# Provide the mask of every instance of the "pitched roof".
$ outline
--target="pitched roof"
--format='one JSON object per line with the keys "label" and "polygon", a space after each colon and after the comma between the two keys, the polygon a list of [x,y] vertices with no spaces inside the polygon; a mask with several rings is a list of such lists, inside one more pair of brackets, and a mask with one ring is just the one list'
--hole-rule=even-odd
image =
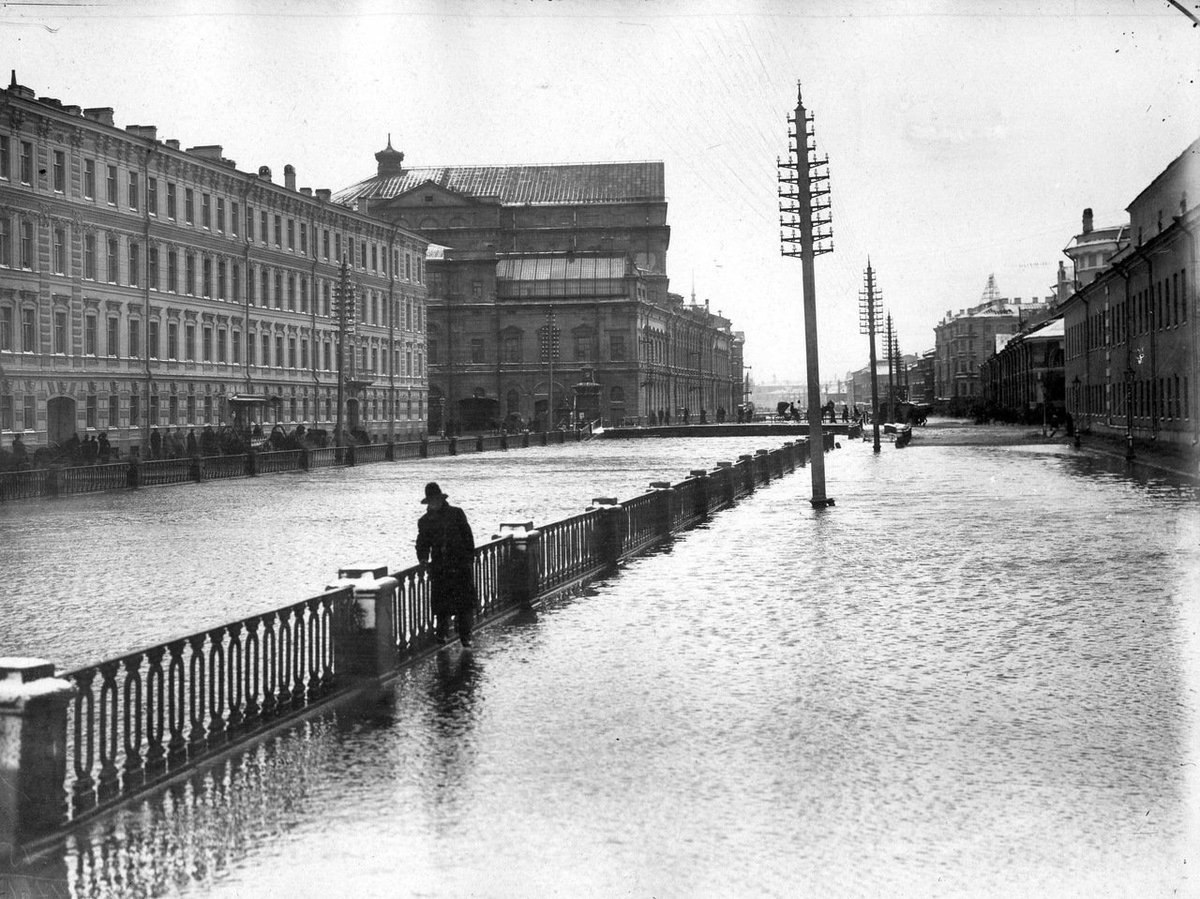
{"label": "pitched roof", "polygon": [[392,198],[429,182],[465,195],[499,199],[502,204],[550,204],[605,203],[652,200],[664,201],[664,164],[659,161],[544,165],[490,166],[446,166],[407,169],[395,174],[376,175],[341,190],[332,197],[335,202],[350,206],[360,198]]}

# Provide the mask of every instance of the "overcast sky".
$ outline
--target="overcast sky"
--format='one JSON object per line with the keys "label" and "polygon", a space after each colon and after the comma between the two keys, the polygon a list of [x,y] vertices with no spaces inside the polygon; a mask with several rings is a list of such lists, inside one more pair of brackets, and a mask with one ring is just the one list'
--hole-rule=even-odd
{"label": "overcast sky", "polygon": [[[1200,28],[1166,0],[891,2],[768,0],[761,2],[625,2],[621,0],[483,0],[479,2],[177,2],[6,4],[0,7],[3,54],[21,83],[71,105],[115,107],[116,124],[158,125],[160,138],[223,146],[242,171],[295,164],[300,186],[340,188],[371,174],[388,134],[413,166],[664,160],[672,237],[667,263],[673,291],[708,300],[747,334],[747,361],[757,382],[802,379],[804,372],[800,261],[779,257],[775,158],[787,153],[786,118],[795,105],[797,79],[816,118],[818,149],[830,157],[835,251],[816,260],[821,379],[828,382],[866,364],[867,340],[857,332],[858,293],[869,254],[905,352],[933,347],[933,327],[945,313],[978,302],[991,272],[1005,296],[1046,296],[1085,206],[1094,207],[1097,225],[1121,222],[1134,195],[1200,134]],[[1200,2],[1180,2],[1199,17]]]}

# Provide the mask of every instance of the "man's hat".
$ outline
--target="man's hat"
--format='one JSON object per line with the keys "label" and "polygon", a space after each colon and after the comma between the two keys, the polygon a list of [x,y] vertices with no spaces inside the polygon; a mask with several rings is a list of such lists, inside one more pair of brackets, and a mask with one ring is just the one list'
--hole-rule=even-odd
{"label": "man's hat", "polygon": [[431,499],[435,498],[448,499],[448,496],[442,492],[436,482],[428,482],[425,487],[425,498],[420,502],[427,505]]}

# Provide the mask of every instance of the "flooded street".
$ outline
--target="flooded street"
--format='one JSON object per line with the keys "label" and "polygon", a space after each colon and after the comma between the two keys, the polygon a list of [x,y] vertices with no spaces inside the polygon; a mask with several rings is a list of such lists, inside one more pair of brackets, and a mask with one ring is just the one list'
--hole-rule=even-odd
{"label": "flooded street", "polygon": [[[401,673],[382,697],[327,710],[159,798],[103,820],[70,841],[61,873],[75,895],[386,896],[1150,896],[1197,895],[1200,836],[1200,509],[1193,489],[1060,446],[920,446],[900,452],[852,441],[826,459],[832,510],[812,511],[808,470],[798,470],[587,591],[480,633],[473,653],[451,648]],[[320,473],[292,480],[305,498],[290,504],[281,478],[90,499],[89,514],[132,515],[111,506],[160,499],[164,517],[173,502],[227,488],[263,498],[262,535],[247,521],[234,532],[268,555],[275,520],[325,540],[358,519],[327,514],[379,502],[360,529],[365,550],[402,561],[421,482],[433,476],[480,521],[477,537],[524,496],[523,517],[545,520],[579,508],[601,485],[623,497],[660,475],[678,479],[690,467],[667,442],[581,445],[575,458],[543,451],[544,471],[523,454],[503,506],[477,487],[498,457]],[[674,441],[702,465],[749,450],[713,441]],[[207,591],[179,561],[171,585],[181,606]],[[303,556],[286,529],[274,564],[291,570]],[[287,597],[331,572],[341,557],[305,570]],[[245,566],[245,590],[263,593],[262,575]],[[213,559],[257,559],[220,544]],[[213,615],[224,614],[231,591],[222,583]],[[305,493],[320,478],[336,502]],[[193,517],[217,522],[217,505]],[[266,496],[284,497],[278,518]],[[114,613],[96,611],[97,629]]]}

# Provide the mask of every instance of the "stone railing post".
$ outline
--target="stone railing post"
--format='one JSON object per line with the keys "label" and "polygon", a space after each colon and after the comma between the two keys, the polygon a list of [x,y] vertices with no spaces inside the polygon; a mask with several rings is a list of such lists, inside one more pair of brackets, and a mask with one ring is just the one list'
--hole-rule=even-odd
{"label": "stone railing post", "polygon": [[649,484],[650,488],[655,491],[658,498],[657,527],[656,529],[660,535],[666,536],[672,532],[674,497],[675,492],[670,483],[666,481],[656,481]]}
{"label": "stone railing post", "polygon": [[135,457],[128,464],[126,471],[126,484],[128,488],[136,489],[140,487],[141,481],[141,475],[140,466],[138,461]]}
{"label": "stone railing post", "polygon": [[65,822],[67,806],[65,793],[67,708],[76,688],[68,681],[55,677],[55,665],[42,660],[22,657],[0,657],[0,859],[13,858],[23,843],[51,832]]}
{"label": "stone railing post", "polygon": [[457,455],[457,442],[458,438],[455,436],[448,436],[448,455],[453,456]]}
{"label": "stone railing post", "polygon": [[258,475],[258,462],[257,453],[252,447],[248,447],[246,455],[246,463],[245,470],[247,475],[252,477]]}
{"label": "stone railing post", "polygon": [[340,567],[337,581],[326,589],[353,586],[356,613],[352,620],[341,620],[335,615],[334,642],[334,660],[338,675],[365,678],[379,677],[394,669],[398,662],[394,598],[398,585],[397,579],[387,575],[387,565],[360,565]]}
{"label": "stone railing post", "polygon": [[386,445],[385,454],[385,461],[391,462],[395,460],[395,441],[389,440]]}
{"label": "stone railing post", "polygon": [[703,469],[694,469],[689,472],[691,477],[695,479],[697,483],[696,506],[694,512],[702,517],[708,517],[709,492],[710,488],[708,471]]}
{"label": "stone railing post", "polygon": [[755,461],[756,469],[761,466],[762,470],[762,483],[767,484],[771,479],[769,450],[764,449],[758,449],[755,453]]}
{"label": "stone railing post", "polygon": [[757,485],[757,479],[755,476],[755,465],[753,455],[743,454],[738,456],[738,461],[742,463],[744,469],[743,476],[745,489],[747,493],[752,493],[755,489]]}
{"label": "stone railing post", "polygon": [[615,567],[620,561],[627,523],[627,518],[625,510],[614,497],[593,498],[588,510],[596,510],[600,512],[598,528],[599,554],[607,566]]}
{"label": "stone railing post", "polygon": [[720,472],[723,505],[727,506],[732,505],[736,496],[736,492],[734,481],[733,463],[729,461],[719,461],[716,466]]}
{"label": "stone railing post", "polygon": [[532,521],[499,524],[499,536],[511,536],[513,540],[513,552],[510,564],[502,574],[501,594],[509,597],[509,603],[513,605],[527,605],[535,600],[540,591],[540,574],[538,558],[538,546],[540,539],[540,532],[534,528]]}
{"label": "stone railing post", "polygon": [[475,448],[477,452],[482,452],[484,448],[484,441],[482,435],[477,435],[475,442]]}
{"label": "stone railing post", "polygon": [[422,436],[420,439],[420,445],[419,458],[427,458],[429,455],[429,441],[427,436]]}
{"label": "stone railing post", "polygon": [[196,482],[201,482],[203,479],[203,457],[198,455],[191,457],[189,464],[189,475],[190,479]]}

